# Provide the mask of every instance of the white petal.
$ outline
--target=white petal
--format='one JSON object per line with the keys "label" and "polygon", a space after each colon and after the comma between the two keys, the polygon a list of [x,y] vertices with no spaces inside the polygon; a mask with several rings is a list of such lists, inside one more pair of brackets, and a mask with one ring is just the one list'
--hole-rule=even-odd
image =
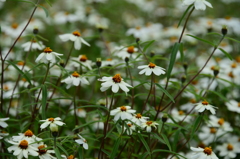
{"label": "white petal", "polygon": [[83,43],[88,46],[90,46],[90,44],[86,42],[83,38],[80,38],[82,43]]}
{"label": "white petal", "polygon": [[49,61],[53,59],[53,57],[52,53],[46,53],[46,59]]}
{"label": "white petal", "polygon": [[59,35],[59,38],[63,41],[65,42],[66,41],[70,40],[70,35],[72,34],[61,34],[63,35]]}
{"label": "white petal", "polygon": [[46,53],[42,53],[37,57],[38,58],[34,61],[37,62],[42,59],[42,58],[45,54]]}
{"label": "white petal", "polygon": [[74,47],[76,50],[80,50],[81,46],[81,42],[79,38],[77,38],[74,42]]}
{"label": "white petal", "polygon": [[117,84],[113,84],[112,87],[112,92],[117,93],[119,90],[119,85]]}

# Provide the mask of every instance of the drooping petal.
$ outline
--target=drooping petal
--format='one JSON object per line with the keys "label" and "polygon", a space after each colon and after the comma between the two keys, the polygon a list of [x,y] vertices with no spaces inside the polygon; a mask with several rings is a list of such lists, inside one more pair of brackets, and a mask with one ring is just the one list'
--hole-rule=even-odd
{"label": "drooping petal", "polygon": [[88,46],[90,46],[90,44],[86,42],[83,38],[80,38],[81,42]]}
{"label": "drooping petal", "polygon": [[70,40],[70,35],[72,34],[61,34],[63,35],[59,35],[59,37],[62,41],[66,42],[66,41]]}
{"label": "drooping petal", "polygon": [[52,53],[46,53],[46,58],[49,62],[50,61],[54,58],[53,57]]}
{"label": "drooping petal", "polygon": [[46,53],[41,53],[37,58],[35,61],[35,62],[39,62],[45,54]]}
{"label": "drooping petal", "polygon": [[75,42],[74,40],[74,47],[76,50],[80,50],[81,48],[81,42],[79,38],[76,38]]}
{"label": "drooping petal", "polygon": [[119,90],[119,85],[117,84],[113,84],[112,87],[112,92],[117,93]]}

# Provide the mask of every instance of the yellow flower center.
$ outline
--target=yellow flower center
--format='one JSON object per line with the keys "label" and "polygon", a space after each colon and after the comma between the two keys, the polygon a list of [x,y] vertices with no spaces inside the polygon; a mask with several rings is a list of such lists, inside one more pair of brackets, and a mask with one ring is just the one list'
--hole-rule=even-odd
{"label": "yellow flower center", "polygon": [[25,79],[27,78],[25,78],[20,79],[24,82],[28,81]]}
{"label": "yellow flower center", "polygon": [[240,101],[238,104],[238,107],[240,107]]}
{"label": "yellow flower center", "polygon": [[203,101],[202,103],[203,105],[207,105],[210,104],[206,101]]}
{"label": "yellow flower center", "polygon": [[127,48],[127,52],[131,54],[134,53],[134,46],[130,46]]}
{"label": "yellow flower center", "polygon": [[28,130],[23,134],[28,137],[32,137],[34,135],[32,131],[30,130]]}
{"label": "yellow flower center", "polygon": [[222,118],[218,120],[218,124],[221,125],[225,124],[224,123],[224,119]]}
{"label": "yellow flower center", "polygon": [[78,74],[75,70],[73,74],[72,72],[72,76],[77,78],[78,76],[79,78],[80,74]]}
{"label": "yellow flower center", "polygon": [[139,113],[134,116],[139,119],[143,116]]}
{"label": "yellow flower center", "polygon": [[179,115],[184,115],[184,113],[181,109],[179,112],[178,110]]}
{"label": "yellow flower center", "polygon": [[6,85],[3,86],[4,91],[8,91],[9,89],[10,88]]}
{"label": "yellow flower center", "polygon": [[235,63],[232,63],[231,67],[234,68],[238,67],[237,66],[237,63],[233,62]]}
{"label": "yellow flower center", "polygon": [[120,109],[122,112],[127,110],[128,109],[124,106],[121,106]]}
{"label": "yellow flower center", "polygon": [[145,123],[149,126],[152,126],[150,125],[154,122],[150,121],[148,121]]}
{"label": "yellow flower center", "polygon": [[20,61],[16,64],[22,66],[25,64],[23,61]]}
{"label": "yellow flower center", "polygon": [[43,149],[46,147],[44,145],[40,145],[38,148],[39,150],[38,151],[39,155],[41,155],[46,154],[47,150],[48,149]]}
{"label": "yellow flower center", "polygon": [[228,144],[227,147],[228,150],[231,151],[234,149],[233,145],[232,144]]}
{"label": "yellow flower center", "polygon": [[14,23],[10,26],[14,29],[17,29],[18,28],[18,24],[16,23]]}
{"label": "yellow flower center", "polygon": [[190,99],[191,104],[192,103],[196,103],[196,100],[194,99]]}
{"label": "yellow flower center", "polygon": [[198,84],[198,82],[199,81],[195,80],[190,83],[194,85]]}
{"label": "yellow flower center", "polygon": [[53,122],[54,120],[54,118],[48,118],[48,121]]}
{"label": "yellow flower center", "polygon": [[79,60],[83,62],[87,61],[88,59],[86,55],[82,55],[80,59]]}
{"label": "yellow flower center", "polygon": [[132,127],[132,124],[128,124],[127,123],[128,127]]}
{"label": "yellow flower center", "polygon": [[148,68],[155,68],[156,65],[155,64],[150,62],[148,66],[150,67]]}
{"label": "yellow flower center", "polygon": [[134,28],[137,30],[140,30],[141,28],[142,27],[138,26]]}
{"label": "yellow flower center", "polygon": [[212,126],[210,129],[210,133],[213,134],[214,134],[218,131],[214,128]]}
{"label": "yellow flower center", "polygon": [[121,74],[116,74],[116,75],[112,77],[112,80],[116,83],[120,83],[122,79],[120,75]]}
{"label": "yellow flower center", "polygon": [[223,42],[219,45],[223,47],[224,47],[228,45],[226,42]]}
{"label": "yellow flower center", "polygon": [[240,63],[240,56],[238,56],[235,58],[236,62]]}
{"label": "yellow flower center", "polygon": [[211,155],[212,151],[212,148],[210,147],[205,147],[204,149],[204,153],[208,155]]}
{"label": "yellow flower center", "polygon": [[230,78],[234,78],[235,77],[232,72],[229,72],[228,75]]}
{"label": "yellow flower center", "polygon": [[111,60],[113,59],[110,58],[106,59],[106,61],[113,61]]}
{"label": "yellow flower center", "polygon": [[23,149],[27,149],[28,147],[28,141],[26,140],[22,140],[19,145],[20,148]]}
{"label": "yellow flower center", "polygon": [[49,48],[51,47],[46,47],[44,50],[45,53],[51,53],[53,51]]}
{"label": "yellow flower center", "polygon": [[34,40],[31,40],[32,43],[36,43],[38,41]]}
{"label": "yellow flower center", "polygon": [[71,155],[66,158],[68,159],[74,159],[74,157],[75,156]]}
{"label": "yellow flower center", "polygon": [[79,31],[74,31],[72,34],[76,36],[80,37],[81,35]]}

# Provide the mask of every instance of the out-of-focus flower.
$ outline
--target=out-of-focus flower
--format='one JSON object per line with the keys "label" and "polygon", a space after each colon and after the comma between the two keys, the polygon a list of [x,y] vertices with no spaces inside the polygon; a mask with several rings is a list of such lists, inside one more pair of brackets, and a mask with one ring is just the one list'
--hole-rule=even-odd
{"label": "out-of-focus flower", "polygon": [[80,56],[76,58],[76,57],[71,58],[71,62],[72,61],[69,65],[70,67],[73,66],[77,68],[81,67],[83,70],[84,71],[89,70],[87,69],[92,70],[92,61],[88,59],[86,55],[78,55]]}
{"label": "out-of-focus flower", "polygon": [[17,142],[21,140],[27,139],[28,140],[32,140],[33,142],[37,141],[41,141],[43,139],[36,137],[38,136],[35,136],[31,130],[28,130],[24,133],[19,133],[18,136],[14,136],[12,137],[13,141],[17,141]]}
{"label": "out-of-focus flower", "polygon": [[206,101],[201,102],[203,103],[196,103],[196,106],[195,108],[198,112],[202,113],[201,112],[205,111],[205,109],[209,110],[212,114],[215,114],[216,113],[215,109],[217,108],[211,105]]}
{"label": "out-of-focus flower", "polygon": [[56,57],[60,59],[60,57],[58,57],[63,55],[52,51],[50,48],[51,47],[47,47],[43,50],[45,51],[43,52],[39,55],[35,61],[36,62],[42,62],[47,64],[50,63],[56,63]]}
{"label": "out-of-focus flower", "polygon": [[0,126],[4,128],[6,128],[8,125],[5,121],[9,120],[9,118],[0,118]]}
{"label": "out-of-focus flower", "polygon": [[40,128],[43,129],[49,126],[50,125],[51,126],[52,125],[56,125],[61,126],[65,124],[65,123],[62,122],[60,117],[56,117],[58,118],[49,118],[45,120],[40,120],[40,122],[44,122],[45,123],[41,124]]}
{"label": "out-of-focus flower", "polygon": [[82,136],[78,134],[78,135],[80,139],[75,140],[75,142],[76,142],[81,145],[83,145],[83,148],[87,150],[88,148],[87,140],[82,137]]}
{"label": "out-of-focus flower", "polygon": [[79,31],[75,31],[71,34],[67,34],[59,35],[60,39],[65,42],[66,41],[70,40],[74,42],[74,47],[76,50],[80,50],[81,48],[81,43],[83,43],[88,46],[90,46],[90,44],[85,41],[81,36],[80,32]]}
{"label": "out-of-focus flower", "polygon": [[4,138],[4,137],[9,135],[10,134],[4,131],[0,131],[0,140]]}
{"label": "out-of-focus flower", "polygon": [[131,120],[132,122],[139,126],[143,125],[141,124],[147,122],[147,119],[149,119],[149,117],[145,117],[143,116],[139,113],[135,114],[134,114]]}
{"label": "out-of-focus flower", "polygon": [[205,147],[204,149],[199,147],[198,148],[192,147],[189,148],[193,151],[193,154],[191,155],[191,159],[218,159],[218,158],[212,150],[212,148],[210,147]]}
{"label": "out-of-focus flower", "polygon": [[220,151],[219,152],[219,156],[225,157],[223,158],[225,159],[231,159],[236,158],[238,152],[239,154],[240,152],[240,144],[236,142],[234,143],[223,143],[222,145],[218,145],[216,148],[216,150]]}
{"label": "out-of-focus flower", "polygon": [[149,65],[146,65],[138,66],[138,69],[144,69],[140,71],[139,74],[144,74],[144,72],[146,76],[148,76],[152,74],[153,73],[158,76],[162,74],[165,74],[164,68],[157,66],[153,63],[150,62]]}
{"label": "out-of-focus flower", "polygon": [[240,113],[240,102],[238,102],[235,100],[230,100],[230,101],[225,103],[229,111]]}
{"label": "out-of-focus flower", "polygon": [[27,42],[21,45],[21,46],[24,50],[25,51],[29,51],[30,49],[33,50],[43,50],[45,46],[46,45],[43,45],[42,41],[39,41],[33,40],[28,42]]}
{"label": "out-of-focus flower", "polygon": [[98,80],[101,81],[105,82],[100,85],[103,86],[99,89],[103,92],[110,88],[110,87],[113,89],[111,89],[113,93],[117,93],[119,90],[120,87],[125,93],[129,92],[129,89],[126,87],[132,87],[132,86],[124,82],[120,75],[121,74],[116,74],[115,76],[111,77],[105,77],[105,76]]}
{"label": "out-of-focus flower", "polygon": [[47,146],[48,145],[42,143],[38,144],[38,150],[39,158],[42,159],[57,159],[57,158],[52,156],[50,153],[56,153],[54,152],[56,151],[47,149],[46,150]]}
{"label": "out-of-focus flower", "polygon": [[207,5],[208,7],[213,8],[211,4],[212,3],[210,3],[205,0],[184,0],[183,3],[183,4],[188,5],[194,4],[194,6],[196,10],[205,10]]}
{"label": "out-of-focus flower", "polygon": [[124,60],[126,59],[124,58],[131,58],[135,59],[136,58],[138,54],[135,53],[139,50],[133,46],[130,46],[126,48],[120,48],[122,49],[118,51],[117,50],[116,55]]}
{"label": "out-of-focus flower", "polygon": [[110,115],[113,116],[114,116],[114,121],[116,121],[120,119],[123,120],[127,119],[131,120],[132,118],[132,114],[136,112],[137,111],[130,108],[132,107],[128,106],[123,106],[119,107],[115,109],[110,111]]}
{"label": "out-of-focus flower", "polygon": [[76,156],[71,155],[67,157],[68,156],[62,155],[60,156],[64,159],[79,159],[75,157]]}
{"label": "out-of-focus flower", "polygon": [[145,129],[145,127],[147,132],[151,132],[152,131],[152,127],[156,129],[157,127],[155,126],[159,125],[157,122],[153,121],[147,121],[143,123],[142,123],[141,127],[143,128],[141,129]]}
{"label": "out-of-focus flower", "polygon": [[[185,116],[187,115],[183,112],[185,111],[174,109],[171,110],[171,115],[174,121],[175,120],[175,122],[179,122],[183,120],[184,118],[184,122],[190,122],[191,118],[191,116]],[[168,120],[172,122],[174,122],[172,120]]]}
{"label": "out-of-focus flower", "polygon": [[72,85],[77,86],[81,84],[84,84],[89,85],[89,83],[85,77],[80,76],[80,74],[78,74],[75,70],[75,72],[70,75],[72,76],[70,76],[65,79],[61,81],[63,83],[64,81],[67,85],[67,89],[69,89]]}
{"label": "out-of-focus flower", "polygon": [[132,132],[135,131],[135,125],[131,122],[128,121],[125,126],[125,123],[124,126],[123,130],[124,129],[123,131],[127,133],[127,135],[132,135]]}

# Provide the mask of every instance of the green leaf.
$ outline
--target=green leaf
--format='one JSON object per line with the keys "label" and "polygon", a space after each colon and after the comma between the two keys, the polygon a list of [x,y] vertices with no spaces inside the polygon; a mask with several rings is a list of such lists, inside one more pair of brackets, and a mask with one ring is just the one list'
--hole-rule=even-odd
{"label": "green leaf", "polygon": [[18,2],[22,2],[29,3],[35,5],[35,3],[30,1],[20,0],[14,0]]}
{"label": "green leaf", "polygon": [[167,136],[165,134],[161,133],[161,137],[162,136],[165,143],[168,147],[171,152],[172,150],[172,149]]}
{"label": "green leaf", "polygon": [[54,148],[55,154],[58,159],[61,159],[62,158],[58,148],[56,148],[58,147]]}
{"label": "green leaf", "polygon": [[37,35],[35,36],[38,37],[38,38],[48,42],[48,39],[41,37],[43,36]]}
{"label": "green leaf", "polygon": [[194,38],[200,41],[204,42],[213,46],[214,48],[215,46],[216,45],[208,41],[198,37],[188,34],[186,34],[186,35]]}
{"label": "green leaf", "polygon": [[157,83],[155,83],[162,92],[163,90],[163,94],[164,92],[175,104],[175,101],[173,97],[160,85]]}
{"label": "green leaf", "polygon": [[104,149],[101,150],[107,155],[110,156],[110,153]]}
{"label": "green leaf", "polygon": [[223,52],[221,53],[224,53],[226,57],[227,57],[231,60],[233,60],[232,56],[224,50],[221,48],[217,48],[221,51]]}
{"label": "green leaf", "polygon": [[183,50],[184,46],[183,48],[183,43],[180,43],[179,52],[180,50],[181,60],[182,64],[184,60],[184,54]]}
{"label": "green leaf", "polygon": [[172,50],[171,54],[170,61],[167,72],[167,78],[169,79],[174,65],[175,63],[177,53],[179,49],[180,43],[175,43]]}
{"label": "green leaf", "polygon": [[148,48],[156,41],[154,40],[150,41],[147,43],[148,44],[144,46],[143,51],[144,53],[147,49]]}
{"label": "green leaf", "polygon": [[193,125],[192,132],[191,130],[191,135],[190,139],[194,136],[198,128],[200,123],[202,120],[203,116],[202,115],[198,115],[198,116]]}
{"label": "green leaf", "polygon": [[221,93],[214,91],[208,90],[208,91],[213,93],[220,97],[222,99],[226,102],[228,102],[230,100],[228,99],[221,94]]}
{"label": "green leaf", "polygon": [[214,32],[210,32],[210,33],[205,34],[208,35],[215,35],[222,36],[222,34]]}
{"label": "green leaf", "polygon": [[121,139],[120,136],[114,143],[110,156],[110,159],[114,159],[116,156],[115,155],[117,154],[120,143]]}
{"label": "green leaf", "polygon": [[229,37],[225,37],[223,38],[228,39],[235,42],[240,43],[240,41],[234,39]]}
{"label": "green leaf", "polygon": [[59,147],[59,149],[61,149],[64,153],[65,154],[68,156],[70,155],[68,153],[67,150],[64,149],[64,147],[62,147],[62,145],[58,143],[56,143],[57,147]]}
{"label": "green leaf", "polygon": [[94,123],[98,122],[100,121],[93,121],[86,123],[74,128],[72,131],[76,131],[75,130],[86,126]]}
{"label": "green leaf", "polygon": [[47,93],[48,95],[47,90],[46,84],[45,86],[43,83],[42,88],[42,99],[41,103],[42,107],[42,119],[46,119],[46,110],[47,98]]}
{"label": "green leaf", "polygon": [[40,5],[36,5],[39,7],[43,9],[46,15],[47,18],[49,14],[47,9],[44,7]]}
{"label": "green leaf", "polygon": [[184,13],[181,18],[178,24],[178,28],[180,26],[183,19],[189,10],[193,5],[193,4],[189,6]]}
{"label": "green leaf", "polygon": [[168,150],[156,149],[152,151],[153,153],[158,152],[165,152],[169,153],[174,154],[177,156],[179,156],[185,159],[187,159],[187,158],[175,152],[170,151]]}
{"label": "green leaf", "polygon": [[49,0],[45,0],[47,4],[48,2],[49,6],[53,7],[52,6],[52,5],[50,1]]}
{"label": "green leaf", "polygon": [[6,61],[14,67],[23,77],[27,80],[30,85],[32,85],[32,84],[29,77],[21,70],[12,62],[7,60]]}
{"label": "green leaf", "polygon": [[143,138],[141,134],[137,134],[140,139],[142,143],[146,149],[149,155],[151,154],[149,145],[147,143],[144,138]]}

